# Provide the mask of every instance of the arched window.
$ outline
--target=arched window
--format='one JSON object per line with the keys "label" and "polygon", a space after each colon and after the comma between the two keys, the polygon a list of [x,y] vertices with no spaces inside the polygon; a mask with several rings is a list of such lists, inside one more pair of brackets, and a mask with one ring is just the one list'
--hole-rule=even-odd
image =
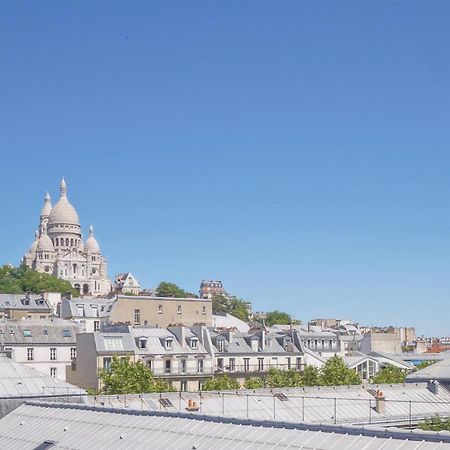
{"label": "arched window", "polygon": [[69,238],[66,238],[66,246],[69,247]]}
{"label": "arched window", "polygon": [[74,243],[73,239],[70,239],[70,245],[72,248]]}
{"label": "arched window", "polygon": [[55,247],[56,246],[60,245],[57,243],[59,242],[58,238],[55,238],[54,243]]}

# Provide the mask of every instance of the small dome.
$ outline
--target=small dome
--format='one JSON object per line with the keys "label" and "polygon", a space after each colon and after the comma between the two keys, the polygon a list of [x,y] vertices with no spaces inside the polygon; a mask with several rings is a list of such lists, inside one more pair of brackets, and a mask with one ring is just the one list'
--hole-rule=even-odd
{"label": "small dome", "polygon": [[35,234],[35,238],[32,244],[32,245],[29,250],[29,253],[34,253],[36,250],[38,245],[39,235],[38,231],[36,230]]}
{"label": "small dome", "polygon": [[49,216],[52,210],[51,199],[49,193],[47,192],[45,197],[44,204],[44,205],[41,211],[41,216]]}
{"label": "small dome", "polygon": [[80,224],[77,212],[67,198],[67,190],[66,185],[64,179],[62,179],[60,187],[60,198],[56,204],[51,211],[49,218],[49,225],[58,224],[64,224],[79,225]]}
{"label": "small dome", "polygon": [[89,228],[89,238],[86,240],[85,249],[86,252],[96,253],[100,253],[100,248],[98,243],[94,236],[94,230],[92,226],[92,224]]}
{"label": "small dome", "polygon": [[52,242],[48,235],[44,232],[41,237],[39,239],[37,243],[37,250],[39,251],[50,252],[54,252],[54,247]]}

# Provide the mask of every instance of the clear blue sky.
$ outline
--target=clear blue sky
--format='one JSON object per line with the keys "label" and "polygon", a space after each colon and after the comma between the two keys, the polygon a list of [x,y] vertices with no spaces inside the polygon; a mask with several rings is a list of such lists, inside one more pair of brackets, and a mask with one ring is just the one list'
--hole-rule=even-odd
{"label": "clear blue sky", "polygon": [[152,287],[162,280],[174,281],[186,289],[197,290],[201,279],[221,279],[229,291],[254,303],[255,310],[282,309],[305,321],[314,317],[349,318],[365,324],[413,325],[428,335],[450,335],[450,124],[449,2],[437,1],[360,2],[244,1],[132,1],[2,1],[0,7],[0,129],[2,208],[0,239],[1,261],[16,263],[31,243],[46,189],[56,201],[60,176],[66,176],[70,198],[78,211],[86,234],[90,222],[109,261],[110,275],[131,270],[145,286]]}

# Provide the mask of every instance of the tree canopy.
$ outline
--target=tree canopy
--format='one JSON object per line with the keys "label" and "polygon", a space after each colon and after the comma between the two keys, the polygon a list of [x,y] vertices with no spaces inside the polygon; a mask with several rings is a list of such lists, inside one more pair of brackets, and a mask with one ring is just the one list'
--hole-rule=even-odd
{"label": "tree canopy", "polygon": [[361,384],[361,380],[358,374],[352,369],[348,368],[342,358],[337,356],[334,356],[328,359],[324,365],[320,370],[320,384],[328,386],[349,385],[354,385]]}
{"label": "tree canopy", "polygon": [[442,418],[438,415],[433,416],[435,417],[428,418],[421,424],[418,425],[419,428],[423,430],[432,431],[450,431],[450,418]]}
{"label": "tree canopy", "polygon": [[265,323],[269,327],[276,324],[285,325],[291,324],[292,320],[291,316],[287,313],[276,310],[269,312],[266,314]]}
{"label": "tree canopy", "polygon": [[227,374],[223,374],[209,379],[202,384],[202,390],[206,391],[225,390],[236,390],[240,388],[239,382],[234,379],[230,378]]}
{"label": "tree canopy", "polygon": [[44,273],[37,272],[32,269],[22,265],[19,267],[14,267],[7,265],[0,267],[0,293],[13,294],[18,294],[26,292],[36,293],[47,292],[51,292],[72,293],[73,297],[78,295],[78,293],[68,281],[62,280],[52,275]]}
{"label": "tree canopy", "polygon": [[156,290],[156,295],[160,297],[184,298],[188,297],[189,298],[197,298],[198,296],[192,293],[187,292],[174,283],[163,281],[158,286]]}
{"label": "tree canopy", "polygon": [[216,314],[220,312],[225,312],[230,314],[244,321],[249,321],[248,310],[245,301],[235,298],[228,298],[222,295],[216,295],[212,297],[212,304],[213,314]]}
{"label": "tree canopy", "polygon": [[159,392],[167,392],[176,390],[164,380],[155,378],[149,368],[140,361],[134,362],[127,358],[120,358],[114,355],[109,369],[100,369],[99,374],[102,386],[101,392],[107,394],[127,394],[136,393]]}
{"label": "tree canopy", "polygon": [[379,371],[377,375],[375,375],[371,381],[375,384],[385,384],[404,383],[407,374],[406,370],[397,367],[391,366],[383,368]]}

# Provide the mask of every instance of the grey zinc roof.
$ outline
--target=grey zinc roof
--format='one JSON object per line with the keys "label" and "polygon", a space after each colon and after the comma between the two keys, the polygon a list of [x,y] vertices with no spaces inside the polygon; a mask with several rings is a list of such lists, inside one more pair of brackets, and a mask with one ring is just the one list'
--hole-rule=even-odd
{"label": "grey zinc roof", "polygon": [[[425,382],[420,384],[392,385],[365,385],[357,386],[286,388],[273,390],[267,389],[259,389],[255,391],[243,390],[225,392],[179,393],[166,393],[161,395],[170,399],[173,405],[167,410],[184,412],[189,400],[194,400],[201,407],[197,414],[208,414],[216,416],[237,418],[241,419],[270,420],[274,419],[290,423],[306,422],[319,423],[358,424],[401,424],[408,423],[410,410],[412,419],[435,416],[435,414],[450,415],[450,393],[441,387],[436,395],[428,390]],[[143,394],[139,396],[99,396],[88,399],[97,405],[102,404],[113,407],[125,407],[132,409],[160,410],[159,394]],[[385,413],[376,413],[374,394],[378,388],[384,393],[386,400]],[[287,398],[286,402],[272,396],[277,392],[283,392]]]}
{"label": "grey zinc roof", "polygon": [[[0,323],[0,343],[4,345],[31,344],[35,345],[44,344],[59,344],[76,345],[76,340],[77,326],[74,322],[58,319],[26,319],[22,320],[7,320]],[[65,334],[64,330],[69,330]]]}
{"label": "grey zinc roof", "polygon": [[450,433],[421,432],[405,430],[388,431],[381,429],[366,429],[350,427],[306,425],[291,427],[276,422],[236,421],[225,420],[219,421],[209,416],[193,417],[187,414],[180,415],[155,412],[151,413],[88,407],[80,405],[64,405],[36,403],[22,405],[0,421],[0,447],[12,450],[33,450],[47,442],[53,449],[131,449],[135,450],[160,449],[209,449],[213,448],[228,449],[282,449],[286,448],[307,449],[384,449],[425,450],[450,448]]}
{"label": "grey zinc roof", "polygon": [[0,294],[0,309],[10,309],[27,310],[46,311],[50,311],[50,307],[46,300],[40,295],[36,294]]}
{"label": "grey zinc roof", "polygon": [[32,396],[41,397],[45,395],[64,394],[79,394],[84,392],[79,388],[68,383],[57,379],[27,366],[13,361],[5,356],[0,356],[0,397]]}
{"label": "grey zinc roof", "polygon": [[412,373],[408,375],[406,379],[408,382],[412,382],[434,380],[442,381],[448,383],[450,380],[450,357],[435,363],[425,368]]}
{"label": "grey zinc roof", "polygon": [[[93,334],[97,352],[102,353],[107,353],[109,354],[114,353],[118,353],[122,352],[126,353],[135,352],[135,344],[132,335],[129,333],[122,333],[110,332],[112,333],[104,332],[94,332]],[[117,349],[109,348],[108,347],[105,342],[105,337],[120,338],[122,343],[122,348]]]}
{"label": "grey zinc roof", "polygon": [[[198,349],[191,349],[187,342],[191,338],[199,338],[189,329],[184,327],[185,339],[185,344],[182,346],[174,334],[167,329],[163,328],[141,327],[130,327],[130,333],[134,339],[145,338],[147,339],[146,348],[142,349],[138,347],[137,349],[140,354],[152,354],[156,355],[173,354],[208,354],[205,348],[198,339]],[[165,349],[165,339],[172,339],[172,349]]]}
{"label": "grey zinc roof", "polygon": [[[63,299],[61,310],[65,317],[82,318],[87,318],[108,317],[111,311],[112,306],[116,299],[90,298],[77,298],[75,299]],[[80,314],[78,305],[82,305],[83,309],[83,314]]]}

